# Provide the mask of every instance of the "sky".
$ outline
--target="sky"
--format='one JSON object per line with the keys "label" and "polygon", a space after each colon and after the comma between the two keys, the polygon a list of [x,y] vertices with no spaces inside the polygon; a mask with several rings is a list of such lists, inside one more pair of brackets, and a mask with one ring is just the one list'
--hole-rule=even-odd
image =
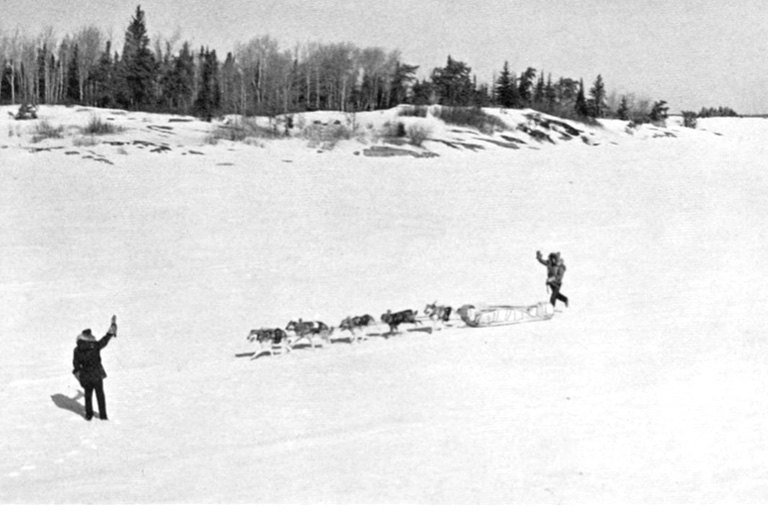
{"label": "sky", "polygon": [[448,55],[469,65],[480,82],[490,83],[506,62],[518,74],[530,66],[553,76],[583,79],[587,88],[600,73],[609,92],[668,102],[671,113],[725,105],[742,114],[768,113],[768,1],[760,0],[546,0],[210,0],[0,0],[0,29],[7,33],[19,28],[33,36],[49,25],[60,38],[90,24],[113,36],[117,48],[121,47],[123,34],[138,4],[145,10],[150,37],[170,38],[175,32],[195,46],[209,46],[222,55],[256,36],[271,35],[285,50],[307,42],[351,42],[360,47],[378,47],[401,52],[403,62],[419,66],[422,77],[445,63]]}

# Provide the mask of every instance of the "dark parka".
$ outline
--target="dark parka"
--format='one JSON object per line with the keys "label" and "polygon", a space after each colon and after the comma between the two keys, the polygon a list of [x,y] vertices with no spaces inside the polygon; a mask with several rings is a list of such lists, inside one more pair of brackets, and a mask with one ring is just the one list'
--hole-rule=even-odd
{"label": "dark parka", "polygon": [[100,351],[106,347],[113,334],[111,330],[101,339],[97,341],[91,334],[89,329],[77,337],[77,344],[73,354],[73,373],[84,387],[89,384],[94,384],[107,376],[101,361]]}
{"label": "dark parka", "polygon": [[543,259],[540,252],[536,254],[539,262],[547,267],[547,279],[546,283],[552,285],[561,286],[563,277],[566,270],[566,266],[560,256],[560,252],[551,254],[547,260]]}

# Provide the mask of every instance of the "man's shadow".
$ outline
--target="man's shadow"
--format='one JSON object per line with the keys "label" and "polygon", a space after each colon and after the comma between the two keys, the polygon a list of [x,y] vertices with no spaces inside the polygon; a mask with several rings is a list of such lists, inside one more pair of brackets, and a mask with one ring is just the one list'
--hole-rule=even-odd
{"label": "man's shadow", "polygon": [[78,390],[77,395],[71,398],[62,394],[55,394],[50,397],[56,406],[62,409],[70,411],[80,416],[85,416],[85,406],[76,401],[84,397],[82,390]]}

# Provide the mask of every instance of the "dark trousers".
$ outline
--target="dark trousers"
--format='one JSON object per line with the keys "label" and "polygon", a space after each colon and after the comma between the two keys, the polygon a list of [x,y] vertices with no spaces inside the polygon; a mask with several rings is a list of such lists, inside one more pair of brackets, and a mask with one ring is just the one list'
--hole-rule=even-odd
{"label": "dark trousers", "polygon": [[100,379],[93,382],[87,382],[84,386],[85,405],[86,415],[86,419],[90,420],[93,416],[93,408],[92,397],[95,389],[101,420],[107,420],[107,415],[104,390],[103,387],[103,381]]}
{"label": "dark trousers", "polygon": [[560,289],[561,285],[557,284],[550,283],[547,285],[551,288],[551,293],[550,302],[553,307],[555,306],[557,300],[562,301],[568,307],[568,298],[564,295],[560,293]]}

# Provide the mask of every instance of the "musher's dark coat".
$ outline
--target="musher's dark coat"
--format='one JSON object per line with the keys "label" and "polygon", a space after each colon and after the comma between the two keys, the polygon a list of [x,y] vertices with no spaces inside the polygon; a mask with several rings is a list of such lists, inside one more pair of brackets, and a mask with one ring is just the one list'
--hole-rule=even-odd
{"label": "musher's dark coat", "polygon": [[553,284],[561,286],[566,267],[563,261],[560,257],[559,253],[554,254],[555,258],[551,256],[547,259],[543,259],[540,253],[537,253],[537,258],[539,262],[547,267],[547,284]]}
{"label": "musher's dark coat", "polygon": [[110,331],[101,339],[97,341],[88,331],[77,337],[77,345],[73,353],[73,372],[83,386],[101,381],[107,376],[101,361],[100,351],[106,347],[113,335]]}

